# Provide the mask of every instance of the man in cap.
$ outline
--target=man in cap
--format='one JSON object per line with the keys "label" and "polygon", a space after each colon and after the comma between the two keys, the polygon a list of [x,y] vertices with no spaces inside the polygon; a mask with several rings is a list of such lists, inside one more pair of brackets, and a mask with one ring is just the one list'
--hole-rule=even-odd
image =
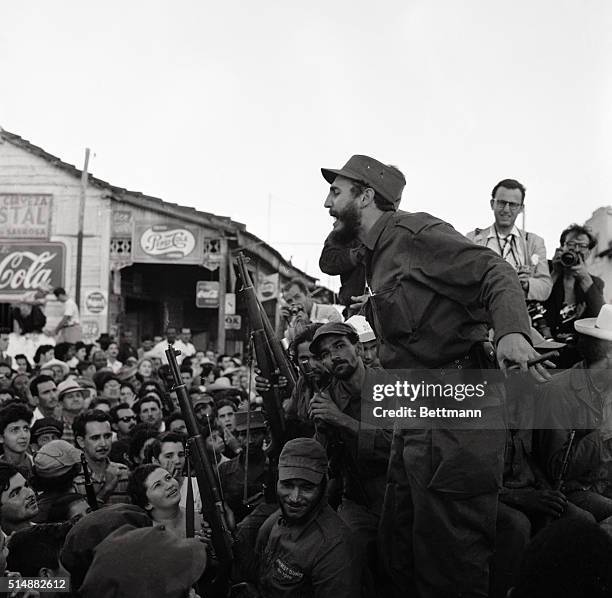
{"label": "man in cap", "polygon": [[85,598],[107,598],[111,595],[115,598],[190,598],[196,596],[193,587],[203,574],[207,563],[206,545],[194,538],[181,539],[162,526],[139,529],[129,525],[124,525],[104,539],[96,549],[94,557],[80,589],[80,594]]}
{"label": "man in cap", "polygon": [[358,334],[360,343],[362,348],[362,359],[366,367],[380,367],[380,362],[378,358],[378,343],[373,330],[365,317],[361,315],[353,315],[345,322],[352,326]]}
{"label": "man in cap", "polygon": [[[94,511],[77,521],[68,534],[61,551],[60,558],[61,562],[71,575],[71,586],[76,589],[80,588],[94,558],[95,551],[102,541],[115,531],[127,525],[139,528],[150,528],[153,524],[152,520],[144,510],[134,505],[124,504],[118,504]],[[134,554],[142,555],[141,551],[132,551],[130,559],[127,559],[127,564],[146,563],[143,559],[133,559]],[[121,559],[126,560],[125,553]],[[143,578],[141,583],[147,580]]]}
{"label": "man in cap", "polygon": [[269,517],[259,531],[255,552],[258,559],[258,584],[263,598],[275,598],[295,596],[326,598],[352,598],[359,595],[358,584],[359,575],[351,546],[351,532],[327,503],[326,492],[327,455],[323,446],[313,439],[297,438],[286,443],[279,458],[277,492],[280,509]]}
{"label": "man in cap", "polygon": [[34,459],[34,486],[39,493],[38,498],[39,511],[34,521],[38,523],[46,522],[49,511],[54,502],[63,495],[74,493],[73,484],[75,477],[81,472],[81,451],[64,440],[58,439],[49,442],[40,448]]}
{"label": "man in cap", "polygon": [[390,431],[372,426],[362,420],[362,390],[366,376],[366,368],[362,359],[362,347],[355,329],[347,323],[331,323],[324,325],[317,330],[310,345],[311,352],[331,374],[331,383],[320,392],[315,393],[310,402],[310,413],[317,427],[317,435],[327,446],[332,468],[342,479],[342,500],[338,513],[357,538],[360,571],[364,572],[364,585],[371,586],[374,572],[367,569],[374,564],[366,562],[366,552],[374,552],[386,485],[386,474],[392,435]]}
{"label": "man in cap", "polygon": [[584,360],[554,376],[551,382],[543,386],[537,399],[538,413],[537,426],[540,461],[551,480],[558,480],[571,432],[575,431],[563,486],[563,491],[569,502],[591,513],[598,522],[612,516],[612,484],[610,476],[610,465],[612,454],[612,305],[606,304],[601,308],[598,317],[578,320],[573,324],[577,333],[577,348]]}
{"label": "man in cap", "polygon": [[[522,288],[512,267],[493,252],[474,244],[446,223],[425,213],[407,213],[398,209],[406,179],[398,169],[367,156],[355,155],[340,170],[322,169],[323,176],[331,186],[324,205],[335,220],[333,230],[335,238],[344,242],[357,238],[364,243],[368,290],[366,312],[380,342],[379,359],[384,368],[481,368],[485,362],[481,343],[487,339],[487,321],[494,327],[497,359],[502,367],[514,362],[526,370],[528,360],[539,356],[529,341],[529,321]],[[497,490],[501,481],[504,431],[461,431],[424,429],[404,431],[404,467],[409,480],[414,508],[413,530],[415,567],[419,590],[422,597],[467,594],[486,597],[489,585],[488,565],[494,549]],[[549,377],[540,363],[534,374],[542,380]],[[461,475],[456,475],[458,462],[464,466]]]}
{"label": "man in cap", "polygon": [[206,393],[202,393],[199,389],[192,389],[189,394],[191,398],[195,417],[201,425],[207,427],[209,421],[212,423],[216,416],[215,402],[213,396]]}
{"label": "man in cap", "polygon": [[31,428],[31,442],[36,448],[37,451],[47,443],[61,438],[63,433],[63,425],[61,421],[55,418],[43,418],[35,421]]}
{"label": "man in cap", "polygon": [[[219,465],[219,475],[224,498],[232,510],[238,523],[251,512],[253,508],[264,500],[264,487],[269,484],[269,473],[267,460],[263,447],[267,432],[267,428],[262,411],[253,411],[249,412],[239,411],[235,413],[234,433],[242,449],[237,456]],[[248,471],[247,468],[247,452],[248,454]]]}
{"label": "man in cap", "polygon": [[85,391],[74,379],[67,379],[59,384],[57,388],[59,400],[62,407],[62,413],[63,431],[62,438],[74,446],[74,435],[72,429],[72,425],[75,419],[83,412],[85,405]]}

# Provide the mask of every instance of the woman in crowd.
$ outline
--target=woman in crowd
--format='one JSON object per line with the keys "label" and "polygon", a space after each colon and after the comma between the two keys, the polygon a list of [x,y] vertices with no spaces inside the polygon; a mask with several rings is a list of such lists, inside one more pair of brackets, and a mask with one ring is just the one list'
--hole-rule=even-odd
{"label": "woman in crowd", "polygon": [[[185,510],[180,507],[180,490],[178,481],[166,470],[157,464],[146,464],[138,466],[132,473],[128,486],[128,493],[133,504],[142,508],[147,512],[155,525],[162,525],[178,537],[186,538],[186,519]],[[194,528],[196,532],[201,531],[202,527],[202,521],[200,515],[195,515]]]}

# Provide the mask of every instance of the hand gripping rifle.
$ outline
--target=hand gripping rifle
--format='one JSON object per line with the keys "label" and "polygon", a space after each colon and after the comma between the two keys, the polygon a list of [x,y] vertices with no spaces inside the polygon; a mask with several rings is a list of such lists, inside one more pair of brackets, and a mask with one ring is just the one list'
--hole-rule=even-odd
{"label": "hand gripping rifle", "polygon": [[257,297],[255,289],[246,265],[247,259],[242,252],[238,255],[237,263],[242,284],[242,293],[247,307],[254,349],[261,375],[269,380],[272,386],[271,390],[261,393],[265,412],[271,435],[271,444],[267,452],[271,462],[278,458],[286,437],[285,420],[278,389],[278,379],[282,374],[287,380],[287,391],[292,392],[296,382],[295,372],[274,332],[266,314]]}
{"label": "hand gripping rifle", "polygon": [[210,595],[221,596],[227,596],[229,592],[229,579],[233,558],[231,537],[227,524],[220,492],[206,449],[205,444],[200,432],[187,391],[181,377],[176,355],[181,354],[170,346],[165,352],[169,365],[174,385],[172,390],[176,392],[189,437],[190,454],[193,458],[193,463],[205,517],[211,528],[212,534],[212,545],[219,563],[219,570],[213,582]]}

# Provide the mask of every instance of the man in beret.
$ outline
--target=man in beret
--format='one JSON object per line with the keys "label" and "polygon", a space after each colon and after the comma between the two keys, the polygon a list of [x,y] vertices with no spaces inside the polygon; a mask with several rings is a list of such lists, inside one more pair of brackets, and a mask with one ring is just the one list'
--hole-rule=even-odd
{"label": "man in beret", "polygon": [[352,598],[359,595],[359,576],[352,548],[350,531],[327,503],[326,492],[327,454],[322,445],[310,438],[297,438],[286,443],[279,458],[277,492],[280,508],[265,521],[258,534],[255,552],[258,563],[257,579],[261,595],[266,598],[275,598],[296,596],[326,598]]}
{"label": "man in beret", "polygon": [[[481,368],[485,364],[482,343],[487,340],[487,322],[494,328],[497,359],[502,369],[512,362],[526,370],[528,361],[539,356],[529,341],[529,320],[522,290],[512,266],[486,248],[475,245],[444,222],[426,213],[408,213],[398,209],[406,179],[400,170],[365,155],[355,155],[340,169],[321,169],[330,189],[324,205],[335,220],[332,230],[337,241],[345,243],[357,238],[364,244],[368,293],[354,300],[365,305],[367,316],[380,343],[379,357],[383,368]],[[488,596],[489,564],[494,548],[498,488],[501,482],[504,430],[465,431],[420,429],[404,431],[404,467],[410,486],[414,506],[413,543],[418,588],[422,597],[453,595]],[[534,374],[539,380],[549,379],[542,365],[536,365]],[[457,475],[457,466],[462,465],[461,475]]]}
{"label": "man in beret", "polygon": [[50,508],[57,499],[63,496],[74,492],[73,485],[74,480],[81,471],[81,451],[64,440],[58,439],[49,442],[40,448],[34,458],[34,485],[39,493],[37,498],[39,509],[38,514],[34,520],[35,523],[46,523]]}

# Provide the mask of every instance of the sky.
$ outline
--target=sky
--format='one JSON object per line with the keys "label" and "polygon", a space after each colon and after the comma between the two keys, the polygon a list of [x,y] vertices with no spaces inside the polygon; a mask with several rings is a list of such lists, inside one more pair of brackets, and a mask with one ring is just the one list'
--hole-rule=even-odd
{"label": "sky", "polygon": [[584,222],[597,207],[612,205],[612,3],[607,0],[422,0],[335,0],[302,2],[275,0],[209,2],[205,0],[75,2],[33,2],[5,2],[0,6],[1,32],[0,126],[81,168],[86,147],[91,148],[90,173],[113,184],[237,220],[325,285],[336,289],[338,281],[318,271],[318,256],[332,221],[323,205],[328,189],[319,167],[340,168],[352,154],[366,154],[399,167],[408,179],[400,209],[429,212],[447,221],[461,232],[492,224],[489,200],[492,187],[502,178],[516,178],[526,186],[526,229],[543,236],[550,256],[561,232],[571,222]]}

